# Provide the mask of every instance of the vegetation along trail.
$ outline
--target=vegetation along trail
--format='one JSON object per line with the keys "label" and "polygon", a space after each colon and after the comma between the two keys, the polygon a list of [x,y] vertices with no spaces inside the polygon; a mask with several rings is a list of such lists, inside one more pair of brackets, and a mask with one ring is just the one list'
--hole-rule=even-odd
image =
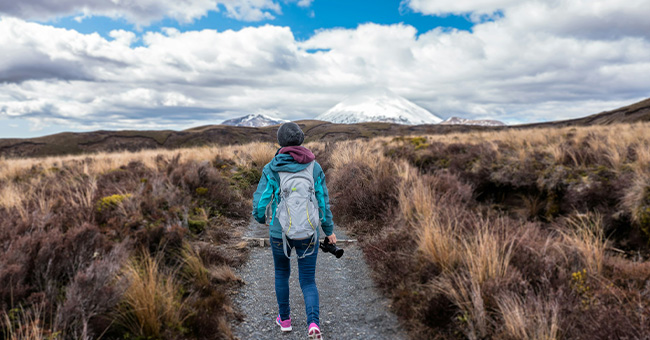
{"label": "vegetation along trail", "polygon": [[[316,278],[319,291],[321,324],[324,339],[407,339],[405,333],[399,328],[396,316],[389,311],[390,300],[380,295],[375,289],[361,251],[357,245],[353,243],[341,247],[345,249],[344,256],[338,259],[333,255],[319,250]],[[242,339],[306,339],[306,325],[304,303],[298,280],[298,271],[296,259],[292,259],[292,273],[290,282],[292,321],[293,331],[283,334],[275,323],[278,311],[274,290],[274,277],[273,260],[270,247],[255,247],[251,249],[249,261],[239,269],[239,274],[245,283],[235,298],[235,304],[244,315],[244,320],[232,327],[236,336]],[[252,221],[245,236],[268,239],[268,227]],[[348,236],[341,228],[336,228],[335,232],[340,240],[347,240]]]}

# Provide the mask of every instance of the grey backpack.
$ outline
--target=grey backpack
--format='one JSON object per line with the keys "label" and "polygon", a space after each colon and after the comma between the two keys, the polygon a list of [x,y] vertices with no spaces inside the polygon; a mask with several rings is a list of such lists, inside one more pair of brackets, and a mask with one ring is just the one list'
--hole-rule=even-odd
{"label": "grey backpack", "polygon": [[312,242],[309,245],[313,247],[308,254],[309,246],[305,251],[302,256],[299,257],[296,250],[296,256],[300,259],[313,254],[317,245],[317,230],[320,226],[320,220],[318,206],[315,193],[313,174],[314,162],[312,161],[306,168],[298,172],[278,172],[280,179],[280,201],[277,207],[276,215],[282,227],[283,246],[285,255],[289,258],[287,250],[287,239],[300,240],[311,238]]}

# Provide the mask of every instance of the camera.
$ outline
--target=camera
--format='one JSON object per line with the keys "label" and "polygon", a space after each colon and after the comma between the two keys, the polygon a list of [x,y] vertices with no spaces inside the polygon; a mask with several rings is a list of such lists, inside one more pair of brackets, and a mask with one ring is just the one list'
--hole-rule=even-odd
{"label": "camera", "polygon": [[343,256],[344,250],[340,248],[339,248],[334,244],[330,243],[328,238],[325,238],[323,242],[320,242],[320,247],[323,252],[328,252],[336,256],[336,258],[339,258]]}

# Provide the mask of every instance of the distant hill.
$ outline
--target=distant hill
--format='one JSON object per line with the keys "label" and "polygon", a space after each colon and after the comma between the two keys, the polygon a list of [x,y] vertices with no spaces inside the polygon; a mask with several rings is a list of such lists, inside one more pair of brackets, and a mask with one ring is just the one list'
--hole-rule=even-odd
{"label": "distant hill", "polygon": [[[18,139],[0,139],[0,156],[9,157],[30,157],[89,153],[101,151],[137,150],[163,148],[170,149],[215,144],[219,145],[242,144],[257,141],[276,142],[278,125],[258,128],[222,125],[206,125],[179,131],[168,130],[152,131],[98,131],[79,133],[68,132],[34,138]],[[380,136],[395,136],[415,134],[432,134],[469,131],[479,129],[491,129],[487,127],[425,125],[414,126],[384,123],[336,124],[314,120],[297,121],[306,135],[306,142],[318,140],[326,142],[361,138],[365,139]]]}
{"label": "distant hill", "polygon": [[463,118],[455,117],[451,117],[438,124],[447,125],[462,125],[485,126],[506,126],[503,122],[495,120],[475,120]]}
{"label": "distant hill", "polygon": [[326,112],[316,117],[317,120],[320,120],[343,124],[351,124],[367,122],[379,122],[412,125],[429,124],[436,124],[443,120],[425,109],[406,99],[386,89],[373,89],[356,93],[351,95],[338,104]]}
{"label": "distant hill", "polygon": [[[258,128],[222,125],[206,125],[179,131],[168,130],[150,131],[126,130],[122,131],[96,131],[81,133],[65,132],[36,138],[16,139],[0,139],[0,157],[27,157],[90,153],[100,151],[136,150],[162,148],[170,149],[213,144],[223,145],[234,144],[243,144],[254,141],[276,142],[277,125]],[[324,121],[312,120],[297,121],[306,134],[306,141],[334,141],[360,138],[364,139],[380,136],[396,136],[416,134],[442,134],[456,132],[496,130],[515,128],[529,128],[554,126],[589,125],[650,121],[650,99],[621,108],[577,119],[524,125],[495,127],[485,126],[428,124],[424,125],[408,125],[385,123],[334,124]]]}
{"label": "distant hill", "polygon": [[576,125],[580,126],[591,125],[607,125],[617,123],[650,122],[650,98],[649,98],[642,101],[620,108],[595,114],[580,118],[565,120],[540,123],[535,123],[520,125],[517,126],[518,128],[554,126],[569,126]]}
{"label": "distant hill", "polygon": [[262,114],[250,114],[242,117],[226,120],[221,123],[223,125],[239,126],[256,127],[260,127],[276,125],[281,124],[288,121],[283,119],[275,118]]}

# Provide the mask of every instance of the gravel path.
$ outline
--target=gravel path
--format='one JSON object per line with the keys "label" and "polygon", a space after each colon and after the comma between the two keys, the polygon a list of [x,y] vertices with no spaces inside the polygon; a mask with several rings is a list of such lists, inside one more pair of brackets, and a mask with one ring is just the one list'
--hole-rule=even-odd
{"label": "gravel path", "polygon": [[[399,326],[396,317],[389,310],[389,301],[378,293],[374,287],[360,249],[355,244],[345,246],[345,255],[339,259],[332,255],[319,250],[317,262],[316,280],[319,291],[321,329],[325,340],[343,339],[347,340],[362,339],[408,339]],[[278,312],[274,286],[274,270],[271,250],[269,246],[252,248],[249,260],[238,272],[245,284],[234,298],[235,304],[245,316],[244,322],[233,325],[235,335],[240,339],[306,339],[306,320],[303,297],[299,286],[297,261],[293,258],[290,281],[290,298],[293,332],[281,333],[275,322]],[[244,236],[268,238],[268,227],[253,221]],[[334,228],[338,239],[349,239],[343,230]]]}

